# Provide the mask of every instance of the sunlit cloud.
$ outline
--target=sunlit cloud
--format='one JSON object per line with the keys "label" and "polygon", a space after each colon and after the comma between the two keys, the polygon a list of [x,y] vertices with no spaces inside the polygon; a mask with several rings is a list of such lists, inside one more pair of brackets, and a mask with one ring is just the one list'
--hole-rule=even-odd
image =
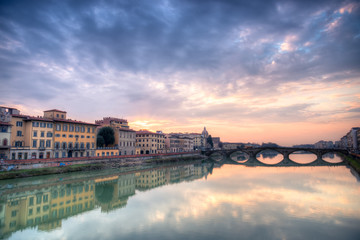
{"label": "sunlit cloud", "polygon": [[[308,5],[295,1],[283,3],[261,2],[261,7],[241,3],[211,1],[205,8],[202,4],[190,1],[165,1],[154,4],[146,1],[138,1],[127,4],[105,1],[101,3],[74,4],[70,1],[63,1],[56,5],[39,2],[32,4],[19,1],[0,6],[2,24],[0,28],[0,105],[17,106],[24,114],[41,115],[42,110],[57,108],[65,110],[71,118],[92,122],[105,116],[123,117],[129,120],[132,128],[171,131],[189,131],[200,132],[204,125],[224,141],[260,141],[271,139],[283,144],[292,144],[312,141],[316,138],[304,135],[325,122],[329,125],[316,137],[337,140],[351,127],[356,125],[358,99],[353,95],[360,91],[359,54],[358,30],[355,23],[359,21],[359,3],[344,1],[337,2],[318,1]],[[293,140],[289,141],[288,134],[281,129],[284,123],[287,130],[293,125]],[[28,10],[25,15],[18,12],[19,7]],[[345,98],[332,97],[336,95],[348,95]],[[269,127],[273,136],[266,136]]]}

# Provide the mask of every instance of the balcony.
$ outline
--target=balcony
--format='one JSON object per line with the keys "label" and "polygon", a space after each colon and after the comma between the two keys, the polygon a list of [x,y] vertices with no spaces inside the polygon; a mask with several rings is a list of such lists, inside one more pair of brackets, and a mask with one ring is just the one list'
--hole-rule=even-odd
{"label": "balcony", "polygon": [[41,146],[37,149],[40,151],[45,151],[45,147],[43,146]]}

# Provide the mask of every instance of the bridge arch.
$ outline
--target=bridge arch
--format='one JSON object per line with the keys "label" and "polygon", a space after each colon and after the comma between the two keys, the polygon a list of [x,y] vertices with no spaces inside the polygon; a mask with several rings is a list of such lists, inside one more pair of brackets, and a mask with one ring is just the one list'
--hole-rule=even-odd
{"label": "bridge arch", "polygon": [[320,159],[318,155],[318,154],[313,151],[302,150],[298,150],[296,151],[292,151],[289,155],[289,159],[292,161],[297,163],[301,165],[311,164]]}
{"label": "bridge arch", "polygon": [[243,163],[249,160],[250,158],[250,157],[249,153],[246,152],[239,149],[239,150],[231,152],[230,154],[227,154],[227,157],[234,161]]}
{"label": "bridge arch", "polygon": [[278,164],[283,161],[286,157],[286,155],[282,152],[275,149],[268,148],[264,148],[259,151],[258,150],[255,156],[258,161],[266,165],[274,165]]}

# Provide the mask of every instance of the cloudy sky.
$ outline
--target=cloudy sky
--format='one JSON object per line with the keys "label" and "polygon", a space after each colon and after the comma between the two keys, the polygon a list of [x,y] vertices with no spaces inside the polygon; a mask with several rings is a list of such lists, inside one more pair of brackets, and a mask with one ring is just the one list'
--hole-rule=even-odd
{"label": "cloudy sky", "polygon": [[67,111],[69,118],[92,122],[106,116],[127,118],[134,129],[146,128],[151,130],[200,132],[205,125],[212,136],[220,136],[223,141],[277,142],[284,145],[315,142],[319,140],[337,140],[353,127],[360,125],[360,2],[356,1],[309,0],[297,1],[278,1],[264,0],[240,1],[209,0],[195,1],[186,0],[72,1],[30,1],[0,0],[0,105],[18,107],[23,114],[42,115],[42,111],[55,108]]}

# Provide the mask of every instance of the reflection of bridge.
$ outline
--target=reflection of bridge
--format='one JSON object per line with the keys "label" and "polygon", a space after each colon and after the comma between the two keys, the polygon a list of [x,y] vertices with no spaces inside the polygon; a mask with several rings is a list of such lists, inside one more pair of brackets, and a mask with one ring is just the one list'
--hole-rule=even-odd
{"label": "reflection of bridge", "polygon": [[[210,157],[213,156],[220,155],[221,159],[217,160],[218,163],[223,164],[245,165],[248,166],[273,166],[277,167],[282,166],[290,166],[288,167],[297,166],[331,166],[346,165],[344,160],[338,163],[331,163],[326,161],[322,158],[324,154],[331,153],[337,153],[348,154],[347,150],[339,149],[321,149],[299,148],[271,147],[265,147],[263,148],[234,149],[228,150],[212,150],[203,152],[203,154]],[[256,155],[266,150],[275,151],[283,155],[283,159],[279,162],[274,164],[270,164],[264,163],[260,161],[256,158]],[[289,157],[289,155],[295,152],[309,152],[315,154],[317,157],[317,159],[309,163],[299,163],[292,160]],[[249,156],[248,161],[235,161],[230,158],[231,154],[236,153],[234,152],[245,153]]]}

